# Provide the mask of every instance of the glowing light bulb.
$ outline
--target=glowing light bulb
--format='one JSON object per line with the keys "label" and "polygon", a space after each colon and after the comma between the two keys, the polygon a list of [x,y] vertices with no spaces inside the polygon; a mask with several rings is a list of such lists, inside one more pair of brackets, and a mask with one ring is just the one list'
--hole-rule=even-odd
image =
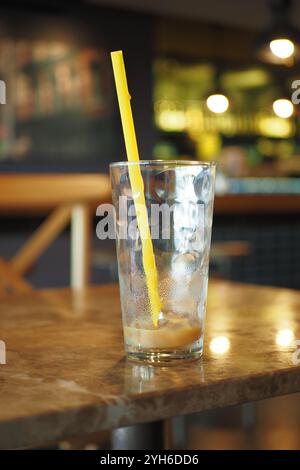
{"label": "glowing light bulb", "polygon": [[206,103],[209,110],[215,113],[223,113],[227,110],[229,106],[229,102],[226,96],[222,94],[211,94],[207,99]]}
{"label": "glowing light bulb", "polygon": [[286,59],[290,57],[294,54],[295,48],[294,44],[291,40],[287,39],[275,39],[270,42],[270,47],[272,54],[281,59]]}
{"label": "glowing light bulb", "polygon": [[294,341],[294,332],[290,329],[281,329],[283,330],[279,330],[276,336],[276,343],[278,346],[285,347],[291,346]]}
{"label": "glowing light bulb", "polygon": [[284,99],[278,99],[274,101],[273,106],[274,113],[279,117],[284,118],[289,118],[293,113],[294,109],[293,105],[291,101],[283,98]]}
{"label": "glowing light bulb", "polygon": [[213,338],[210,343],[210,349],[213,353],[223,355],[221,354],[225,354],[230,348],[230,343],[229,339],[225,336],[218,336],[214,338]]}

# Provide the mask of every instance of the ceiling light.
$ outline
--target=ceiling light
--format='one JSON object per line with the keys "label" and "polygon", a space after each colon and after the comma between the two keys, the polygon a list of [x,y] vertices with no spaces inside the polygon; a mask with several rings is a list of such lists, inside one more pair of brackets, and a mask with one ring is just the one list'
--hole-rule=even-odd
{"label": "ceiling light", "polygon": [[295,45],[290,39],[286,39],[282,38],[284,39],[276,39],[271,41],[270,44],[270,48],[272,53],[277,57],[281,59],[286,59],[290,57],[294,54],[295,49]]}
{"label": "ceiling light", "polygon": [[270,28],[259,36],[257,43],[257,53],[260,59],[266,62],[278,64],[292,65],[299,55],[300,34],[298,30],[291,25],[289,17],[291,2],[290,0],[271,0],[271,13],[272,19]]}
{"label": "ceiling light", "polygon": [[229,106],[229,101],[227,97],[223,94],[219,93],[215,93],[217,94],[211,94],[207,99],[206,103],[209,110],[213,112],[218,114],[226,112]]}
{"label": "ceiling light", "polygon": [[275,114],[279,117],[284,118],[288,118],[292,116],[294,110],[294,106],[290,100],[285,98],[280,98],[282,99],[278,99],[273,102],[273,110]]}

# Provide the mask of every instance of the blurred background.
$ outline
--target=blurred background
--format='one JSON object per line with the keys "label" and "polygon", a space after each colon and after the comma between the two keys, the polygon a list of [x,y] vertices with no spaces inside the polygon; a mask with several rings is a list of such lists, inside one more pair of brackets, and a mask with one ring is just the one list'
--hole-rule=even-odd
{"label": "blurred background", "polygon": [[[226,279],[299,289],[300,285],[300,116],[299,111],[300,91],[300,0],[184,0],[166,0],[162,2],[149,0],[106,0],[66,1],[2,0],[0,8],[0,79],[6,83],[6,105],[0,105],[0,201],[5,199],[5,181],[12,176],[67,174],[88,175],[108,174],[108,163],[126,159],[109,53],[122,48],[124,53],[141,158],[215,160],[218,166],[211,266],[212,275]],[[271,400],[256,407],[257,423],[253,428],[254,408],[233,409],[186,420],[190,448],[231,447],[260,446],[298,448],[300,438],[295,434],[299,421],[295,413],[295,400]],[[46,220],[49,208],[38,203],[33,197],[31,203],[12,209],[9,201],[0,202],[0,257],[6,264],[18,253],[22,255],[13,263],[34,287],[68,286],[70,269],[69,230],[62,222],[57,230],[53,230],[37,254],[28,263],[28,239]],[[92,283],[112,282],[117,279],[114,242],[97,239],[94,230],[90,253]],[[110,201],[110,192],[103,178],[104,191],[101,197],[91,196],[90,222],[95,226],[98,218],[94,216],[97,200]],[[39,201],[43,192],[40,187],[34,197]],[[29,180],[28,192],[34,191],[33,180]],[[244,435],[238,428],[241,422],[246,426]],[[281,412],[274,418],[274,408]],[[47,187],[50,195],[57,191]]]}

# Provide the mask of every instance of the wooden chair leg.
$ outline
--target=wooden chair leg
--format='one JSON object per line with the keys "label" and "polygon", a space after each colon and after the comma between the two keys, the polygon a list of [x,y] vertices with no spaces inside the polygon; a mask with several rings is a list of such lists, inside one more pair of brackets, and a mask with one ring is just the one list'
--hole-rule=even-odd
{"label": "wooden chair leg", "polygon": [[26,293],[32,291],[32,286],[26,281],[17,273],[11,268],[10,264],[2,259],[0,259],[0,293],[3,294]]}
{"label": "wooden chair leg", "polygon": [[71,217],[71,287],[77,289],[81,289],[88,285],[90,278],[90,255],[91,233],[91,226],[90,209],[88,205],[84,204],[78,204],[72,207],[68,205],[56,209],[43,223],[32,236],[14,256],[6,267],[10,267],[11,277],[13,276],[21,282],[22,278],[21,275],[25,274],[42,253],[68,224]]}
{"label": "wooden chair leg", "polygon": [[25,274],[45,249],[49,246],[58,235],[69,223],[71,214],[71,207],[68,205],[57,208],[42,224],[33,235],[14,256],[10,262],[10,264],[13,270],[20,274]]}
{"label": "wooden chair leg", "polygon": [[84,204],[78,204],[72,208],[71,225],[71,287],[75,289],[81,289],[88,285],[90,278],[90,255],[91,231],[90,208]]}

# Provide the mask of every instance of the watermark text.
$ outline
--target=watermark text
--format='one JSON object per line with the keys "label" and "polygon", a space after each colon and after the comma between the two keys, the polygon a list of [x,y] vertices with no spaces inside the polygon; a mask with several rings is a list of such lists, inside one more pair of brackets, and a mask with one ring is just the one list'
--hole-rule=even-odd
{"label": "watermark text", "polygon": [[4,341],[2,340],[0,340],[0,365],[5,365],[6,363],[6,345]]}
{"label": "watermark text", "polygon": [[4,81],[2,80],[0,80],[0,104],[6,104],[6,85]]}

